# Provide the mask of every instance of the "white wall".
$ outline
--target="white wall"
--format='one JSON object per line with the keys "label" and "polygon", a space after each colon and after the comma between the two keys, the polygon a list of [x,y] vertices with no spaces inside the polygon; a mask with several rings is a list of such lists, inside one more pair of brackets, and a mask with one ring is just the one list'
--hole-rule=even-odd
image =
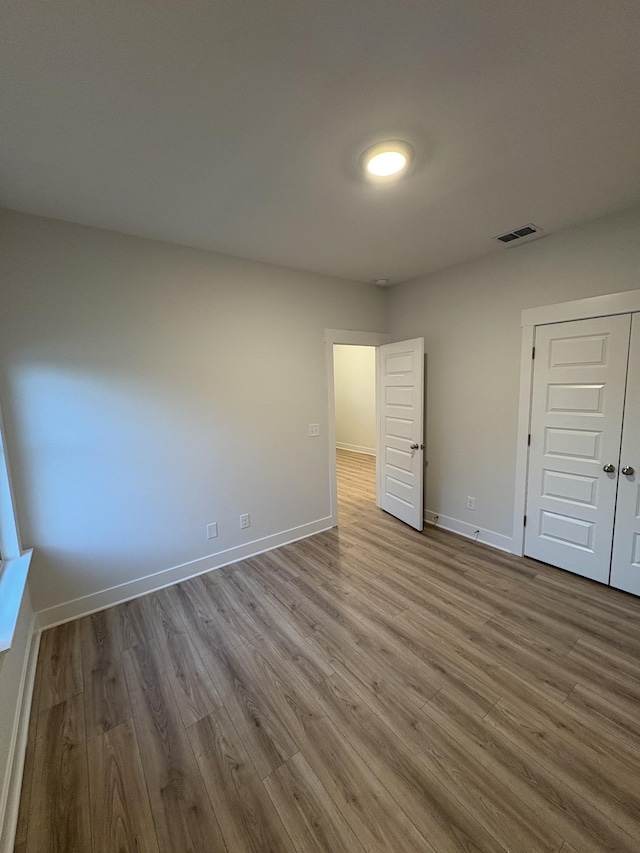
{"label": "white wall", "polygon": [[[19,719],[22,708],[22,691],[26,675],[33,628],[33,614],[28,590],[26,590],[21,608],[11,649],[0,656],[0,851],[8,851],[13,848],[9,843],[9,823],[16,821],[19,793],[16,782],[22,771],[16,771],[18,764],[21,768],[22,758],[21,745],[16,743]],[[18,748],[18,757],[14,762],[16,747]],[[13,770],[14,784],[10,787]]]}
{"label": "white wall", "polygon": [[[427,358],[427,509],[510,538],[512,531],[521,308],[640,287],[640,211],[627,212],[386,290],[6,211],[0,213],[0,391],[24,545],[36,549],[29,579],[36,611],[328,517],[329,509],[326,432],[327,397],[323,337],[325,327],[385,331],[387,298],[392,335],[396,340],[425,335]],[[214,541],[205,539],[205,524],[217,520],[220,534]],[[246,532],[239,529],[239,513],[251,512],[252,525]],[[307,437],[309,422],[321,423],[321,439]],[[467,494],[476,497],[476,512],[465,510]]]}
{"label": "white wall", "polygon": [[[324,335],[325,327],[385,331],[385,295],[373,286],[328,278],[3,210],[0,214],[0,389],[23,542],[35,550],[29,581],[36,611],[330,516]],[[205,524],[218,521],[219,538],[207,541]],[[308,438],[308,423],[320,422],[321,438]],[[251,528],[240,531],[239,514],[251,513]]]}
{"label": "white wall", "polygon": [[375,347],[339,345],[334,345],[335,410],[336,424],[336,443],[339,448],[375,455],[376,441],[376,399],[375,374],[376,352]]}
{"label": "white wall", "polygon": [[[606,218],[526,244],[505,249],[477,261],[466,263],[391,289],[389,306],[392,341],[424,335],[427,358],[426,431],[427,435],[426,508],[440,515],[511,538],[512,534],[521,334],[520,315],[521,309],[640,288],[640,211],[636,210]],[[466,496],[476,497],[476,511],[466,510]]]}

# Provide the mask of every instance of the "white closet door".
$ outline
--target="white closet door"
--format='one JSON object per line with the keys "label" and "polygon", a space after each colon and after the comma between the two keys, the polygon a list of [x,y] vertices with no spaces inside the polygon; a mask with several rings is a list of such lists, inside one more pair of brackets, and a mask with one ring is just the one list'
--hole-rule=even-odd
{"label": "white closet door", "polygon": [[526,555],[607,584],[610,567],[630,325],[630,314],[591,320],[583,320],[538,327],[536,334],[525,549]]}
{"label": "white closet door", "polygon": [[382,486],[380,501],[382,509],[418,530],[423,530],[423,468],[424,362],[424,338],[411,340],[380,346],[379,392],[380,416],[378,444],[381,456]]}
{"label": "white closet door", "polygon": [[610,585],[640,596],[640,314],[633,314],[632,325],[621,454],[611,571]]}

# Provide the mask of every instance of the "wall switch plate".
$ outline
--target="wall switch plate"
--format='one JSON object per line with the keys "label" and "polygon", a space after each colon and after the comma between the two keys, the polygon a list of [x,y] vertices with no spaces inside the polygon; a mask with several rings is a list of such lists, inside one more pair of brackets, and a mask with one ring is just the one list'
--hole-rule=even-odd
{"label": "wall switch plate", "polygon": [[247,514],[242,514],[240,517],[240,527],[241,529],[245,529],[250,527],[250,516],[247,512]]}
{"label": "wall switch plate", "polygon": [[217,523],[215,522],[206,525],[207,538],[210,539],[216,538],[218,536],[218,532]]}
{"label": "wall switch plate", "polygon": [[318,424],[309,424],[309,436],[315,437],[320,435],[320,425]]}
{"label": "wall switch plate", "polygon": [[475,510],[475,498],[468,495],[467,499],[467,503],[466,505],[468,510]]}

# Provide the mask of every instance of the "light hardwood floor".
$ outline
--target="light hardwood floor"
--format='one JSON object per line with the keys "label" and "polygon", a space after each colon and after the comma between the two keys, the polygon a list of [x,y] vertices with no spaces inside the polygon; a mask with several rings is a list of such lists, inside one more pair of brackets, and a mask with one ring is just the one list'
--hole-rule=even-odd
{"label": "light hardwood floor", "polygon": [[[640,846],[640,600],[531,561],[512,557],[430,527],[421,536],[373,506],[370,460],[340,453],[342,527],[46,632],[42,640],[15,853],[216,853],[304,853],[325,852],[428,853],[478,852],[638,853]],[[358,466],[370,479],[359,483]]]}
{"label": "light hardwood floor", "polygon": [[374,456],[356,453],[338,449],[336,453],[337,461],[337,480],[339,523],[340,527],[355,522],[362,513],[369,514],[375,507],[376,494],[375,477],[375,469],[376,461]]}

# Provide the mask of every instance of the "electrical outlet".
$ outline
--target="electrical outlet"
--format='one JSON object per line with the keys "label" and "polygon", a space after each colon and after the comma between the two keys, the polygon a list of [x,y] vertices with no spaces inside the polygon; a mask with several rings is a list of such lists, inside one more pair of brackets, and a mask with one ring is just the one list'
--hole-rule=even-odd
{"label": "electrical outlet", "polygon": [[468,496],[466,505],[468,510],[475,510],[475,497]]}
{"label": "electrical outlet", "polygon": [[240,517],[240,527],[241,529],[245,529],[250,527],[250,516],[247,512],[247,514],[242,514]]}
{"label": "electrical outlet", "polygon": [[212,539],[218,537],[218,532],[217,523],[215,522],[206,525],[207,539]]}
{"label": "electrical outlet", "polygon": [[320,435],[320,425],[318,424],[309,424],[309,430],[308,434],[312,437],[316,437]]}

